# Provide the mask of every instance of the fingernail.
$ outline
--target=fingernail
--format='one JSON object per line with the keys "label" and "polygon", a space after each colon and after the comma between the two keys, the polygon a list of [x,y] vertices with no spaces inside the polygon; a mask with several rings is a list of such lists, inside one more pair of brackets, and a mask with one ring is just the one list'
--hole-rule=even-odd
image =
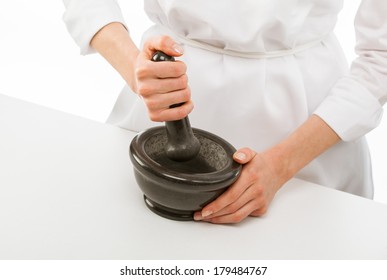
{"label": "fingernail", "polygon": [[182,46],[178,44],[174,44],[172,47],[176,52],[182,55],[184,52],[184,50]]}
{"label": "fingernail", "polygon": [[201,213],[202,217],[203,218],[207,217],[213,214],[214,213],[210,210],[206,210]]}
{"label": "fingernail", "polygon": [[202,216],[200,212],[198,212],[194,214],[194,220],[200,221],[201,219],[202,221]]}
{"label": "fingernail", "polygon": [[238,152],[234,155],[235,158],[241,161],[244,161],[246,159],[246,155],[244,153]]}

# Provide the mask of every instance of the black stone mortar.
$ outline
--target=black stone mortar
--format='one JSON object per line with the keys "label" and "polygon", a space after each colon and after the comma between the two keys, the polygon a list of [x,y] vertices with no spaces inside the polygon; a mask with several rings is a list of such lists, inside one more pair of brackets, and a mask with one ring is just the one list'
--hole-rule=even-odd
{"label": "black stone mortar", "polygon": [[134,172],[137,183],[144,194],[144,199],[147,207],[155,213],[163,217],[175,220],[192,220],[194,212],[200,210],[207,204],[214,200],[226,190],[239,176],[241,169],[241,165],[235,162],[232,158],[235,148],[223,139],[211,133],[198,129],[192,128],[193,133],[200,142],[200,149],[198,155],[187,161],[175,161],[166,156],[165,148],[168,141],[165,127],[155,127],[140,133],[133,139],[130,145],[130,157],[134,167]]}
{"label": "black stone mortar", "polygon": [[[214,200],[220,195],[236,180],[240,173],[242,167],[231,158],[236,149],[223,139],[211,133],[198,129],[192,129],[187,115],[186,117],[180,120],[166,122],[164,127],[158,127],[147,130],[137,135],[132,141],[130,147],[130,157],[133,164],[135,177],[138,184],[143,192],[146,205],[155,213],[166,218],[177,220],[192,220],[195,211],[201,210],[204,206]],[[174,58],[158,50],[151,59],[155,62],[175,62]],[[173,104],[170,108],[181,106],[183,104]]]}

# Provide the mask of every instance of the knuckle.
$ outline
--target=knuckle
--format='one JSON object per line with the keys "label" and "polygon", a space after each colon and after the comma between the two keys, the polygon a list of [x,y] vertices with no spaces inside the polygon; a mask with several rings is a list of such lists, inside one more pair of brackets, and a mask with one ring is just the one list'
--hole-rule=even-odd
{"label": "knuckle", "polygon": [[141,67],[137,67],[135,70],[135,75],[139,81],[140,80],[141,80],[145,78],[148,74],[148,69],[146,67],[142,66]]}
{"label": "knuckle", "polygon": [[151,37],[147,38],[144,42],[143,49],[147,49],[151,48],[152,45],[154,45],[154,41],[158,40],[157,39],[157,37]]}
{"label": "knuckle", "polygon": [[175,78],[171,84],[171,85],[175,91],[180,90],[184,90],[187,86],[187,85],[183,78],[181,77],[177,78]]}
{"label": "knuckle", "polygon": [[151,90],[149,86],[145,83],[139,83],[137,87],[138,94],[140,94],[142,96],[146,96],[150,94],[151,92]]}
{"label": "knuckle", "polygon": [[158,103],[152,99],[148,99],[144,102],[146,102],[146,105],[148,109],[149,110],[153,112],[157,107]]}
{"label": "knuckle", "polygon": [[253,196],[256,198],[262,197],[262,196],[264,192],[264,191],[263,187],[259,186],[254,186],[254,187],[252,191]]}
{"label": "knuckle", "polygon": [[180,119],[181,119],[185,117],[187,114],[187,110],[186,112],[185,106],[181,106],[177,109],[176,116]]}
{"label": "knuckle", "polygon": [[162,50],[168,48],[169,44],[170,46],[171,38],[169,36],[165,35],[159,37],[159,46],[160,46]]}
{"label": "knuckle", "polygon": [[254,211],[261,209],[263,207],[263,203],[261,199],[254,199],[252,203],[252,207],[254,208]]}
{"label": "knuckle", "polygon": [[259,216],[262,216],[267,213],[268,208],[267,205],[265,205],[261,207],[257,212]]}
{"label": "knuckle", "polygon": [[181,119],[185,117],[189,114],[190,111],[189,106],[186,105],[188,104],[184,104],[181,106],[173,108],[175,117],[175,119]]}
{"label": "knuckle", "polygon": [[247,168],[249,167],[245,168],[245,172],[252,182],[257,182],[259,179],[259,173],[255,170],[252,168]]}
{"label": "knuckle", "polygon": [[235,203],[231,204],[227,207],[227,212],[230,213],[236,213],[239,208]]}
{"label": "knuckle", "polygon": [[190,100],[191,96],[191,93],[189,89],[187,88],[181,91],[181,95],[182,101],[186,102]]}
{"label": "knuckle", "polygon": [[182,72],[185,73],[187,72],[187,66],[184,62],[180,61],[182,62],[180,63],[182,68]]}
{"label": "knuckle", "polygon": [[151,121],[157,122],[161,121],[159,114],[156,113],[152,111],[150,111],[149,110],[148,115]]}
{"label": "knuckle", "polygon": [[138,93],[141,93],[143,95],[149,95],[155,91],[155,89],[151,82],[149,81],[143,82],[145,81],[139,81],[138,79],[137,84]]}
{"label": "knuckle", "polygon": [[181,83],[181,87],[184,88],[186,88],[188,85],[188,78],[186,74],[183,74],[183,75],[179,77],[179,82]]}
{"label": "knuckle", "polygon": [[174,74],[177,76],[186,76],[187,67],[185,63],[181,61],[178,61],[173,64],[174,66],[174,72],[175,70]]}
{"label": "knuckle", "polygon": [[262,199],[261,199],[257,201],[256,207],[256,211],[255,211],[258,216],[261,216],[265,214],[268,210],[269,205],[266,200]]}
{"label": "knuckle", "polygon": [[242,221],[245,217],[242,213],[235,213],[233,219],[232,219],[234,223],[238,223]]}
{"label": "knuckle", "polygon": [[261,210],[257,210],[253,212],[248,216],[257,217],[263,216],[262,215],[260,211]]}

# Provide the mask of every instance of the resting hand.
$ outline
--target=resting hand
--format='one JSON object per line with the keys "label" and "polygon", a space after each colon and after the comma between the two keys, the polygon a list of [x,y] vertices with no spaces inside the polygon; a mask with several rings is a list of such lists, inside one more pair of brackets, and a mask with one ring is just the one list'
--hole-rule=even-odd
{"label": "resting hand", "polygon": [[244,148],[237,151],[234,155],[234,160],[243,165],[241,174],[237,181],[232,185],[217,199],[203,208],[201,212],[196,212],[194,216],[194,220],[201,220],[213,223],[237,223],[249,216],[260,216],[265,214],[275,194],[281,185],[276,175],[270,165],[269,161],[264,154],[259,154],[248,148]]}
{"label": "resting hand", "polygon": [[[144,45],[143,49],[139,54],[136,61],[134,74],[135,76],[134,91],[140,95],[145,103],[148,110],[149,118],[153,121],[168,121],[181,119],[188,115],[193,110],[193,104],[190,98],[191,94],[186,73],[186,66],[182,61],[168,62],[155,62],[150,60],[157,49],[171,56],[180,56],[184,53],[182,47],[176,43],[168,36],[161,37],[154,37],[147,40]],[[184,103],[181,107],[169,108],[172,104]]]}

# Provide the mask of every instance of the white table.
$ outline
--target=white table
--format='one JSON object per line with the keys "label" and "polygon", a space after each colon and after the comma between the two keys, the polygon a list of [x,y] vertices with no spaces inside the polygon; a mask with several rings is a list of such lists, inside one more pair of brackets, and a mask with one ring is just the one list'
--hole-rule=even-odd
{"label": "white table", "polygon": [[164,219],[154,214],[145,207],[141,192],[135,182],[128,154],[128,147],[134,133],[115,127],[99,123],[8,97],[0,94],[0,259],[212,259],[387,259],[387,205],[379,203],[295,179],[282,188],[265,216],[261,218],[250,218],[237,225],[217,225],[195,222],[181,222]]}

